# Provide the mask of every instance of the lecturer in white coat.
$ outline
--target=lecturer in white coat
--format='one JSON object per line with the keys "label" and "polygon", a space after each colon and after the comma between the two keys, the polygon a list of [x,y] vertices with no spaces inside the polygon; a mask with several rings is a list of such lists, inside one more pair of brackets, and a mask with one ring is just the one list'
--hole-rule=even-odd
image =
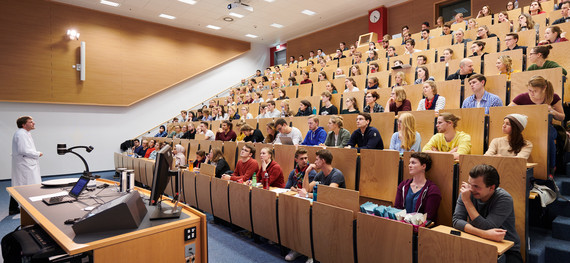
{"label": "lecturer in white coat", "polygon": [[[14,133],[12,144],[12,173],[11,171],[12,186],[17,186],[35,184],[41,184],[41,179],[39,161],[38,159],[43,155],[41,152],[37,151],[32,137],[30,131],[35,129],[35,124],[31,116],[24,116],[17,119],[17,125],[19,129]],[[10,215],[17,214],[20,212],[17,201],[11,197],[10,201],[9,212]]]}

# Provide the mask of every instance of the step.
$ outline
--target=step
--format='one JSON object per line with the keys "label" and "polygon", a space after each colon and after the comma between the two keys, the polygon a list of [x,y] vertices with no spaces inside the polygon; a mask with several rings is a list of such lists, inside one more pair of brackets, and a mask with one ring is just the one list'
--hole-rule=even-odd
{"label": "step", "polygon": [[529,263],[545,263],[545,248],[544,246],[541,246],[537,247],[531,248],[527,255],[527,259],[526,262]]}
{"label": "step", "polygon": [[562,181],[559,187],[560,193],[563,195],[570,195],[570,180],[566,181]]}
{"label": "step", "polygon": [[562,240],[549,240],[545,242],[545,254],[544,261],[550,263],[566,263],[570,257],[570,242]]}
{"label": "step", "polygon": [[[549,208],[551,213],[552,213],[558,216],[570,217],[570,202],[566,201],[559,197],[556,201],[551,204]],[[570,196],[563,196],[567,199],[570,200]]]}
{"label": "step", "polygon": [[554,238],[563,240],[570,241],[570,217],[560,216],[558,216],[552,223],[552,235]]}

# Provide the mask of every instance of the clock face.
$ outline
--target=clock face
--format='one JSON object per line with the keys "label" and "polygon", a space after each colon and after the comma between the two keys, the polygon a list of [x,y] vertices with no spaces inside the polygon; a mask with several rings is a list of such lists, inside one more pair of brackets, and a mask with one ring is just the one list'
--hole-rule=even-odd
{"label": "clock face", "polygon": [[370,22],[375,23],[379,21],[380,17],[380,12],[378,10],[374,10],[374,11],[370,13],[370,18],[369,16]]}

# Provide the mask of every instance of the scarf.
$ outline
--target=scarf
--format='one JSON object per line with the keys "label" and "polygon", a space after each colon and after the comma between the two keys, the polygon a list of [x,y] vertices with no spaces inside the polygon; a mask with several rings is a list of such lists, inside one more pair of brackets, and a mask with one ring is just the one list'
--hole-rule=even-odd
{"label": "scarf", "polygon": [[435,103],[437,100],[439,95],[437,94],[431,99],[433,100],[428,100],[426,97],[425,102],[425,108],[426,110],[430,110],[435,109]]}

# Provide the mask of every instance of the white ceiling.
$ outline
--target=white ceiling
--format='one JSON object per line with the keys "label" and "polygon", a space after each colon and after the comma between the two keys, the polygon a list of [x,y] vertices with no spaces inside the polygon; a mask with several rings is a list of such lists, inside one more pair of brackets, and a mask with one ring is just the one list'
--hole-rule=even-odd
{"label": "white ceiling", "polygon": [[[235,1],[225,0],[197,0],[197,4],[191,5],[175,0],[111,0],[121,5],[116,7],[100,4],[100,0],[51,0],[53,1],[133,18],[206,33],[245,41],[265,44],[269,46],[284,43],[288,40],[368,14],[369,10],[383,5],[387,7],[408,1],[404,0],[391,1],[387,0],[360,0],[356,1],[336,0],[272,0],[241,0],[253,8],[253,12],[241,8],[227,9],[227,5]],[[243,15],[243,18],[231,17],[235,20],[229,23],[223,20],[231,11]],[[160,14],[167,14],[177,17],[173,20],[158,17]],[[312,17],[300,12],[306,9],[316,12]],[[208,29],[207,25],[220,26],[220,30]],[[276,28],[269,25],[274,23],[281,24],[284,28]],[[251,34],[258,36],[255,40],[244,35]]]}

